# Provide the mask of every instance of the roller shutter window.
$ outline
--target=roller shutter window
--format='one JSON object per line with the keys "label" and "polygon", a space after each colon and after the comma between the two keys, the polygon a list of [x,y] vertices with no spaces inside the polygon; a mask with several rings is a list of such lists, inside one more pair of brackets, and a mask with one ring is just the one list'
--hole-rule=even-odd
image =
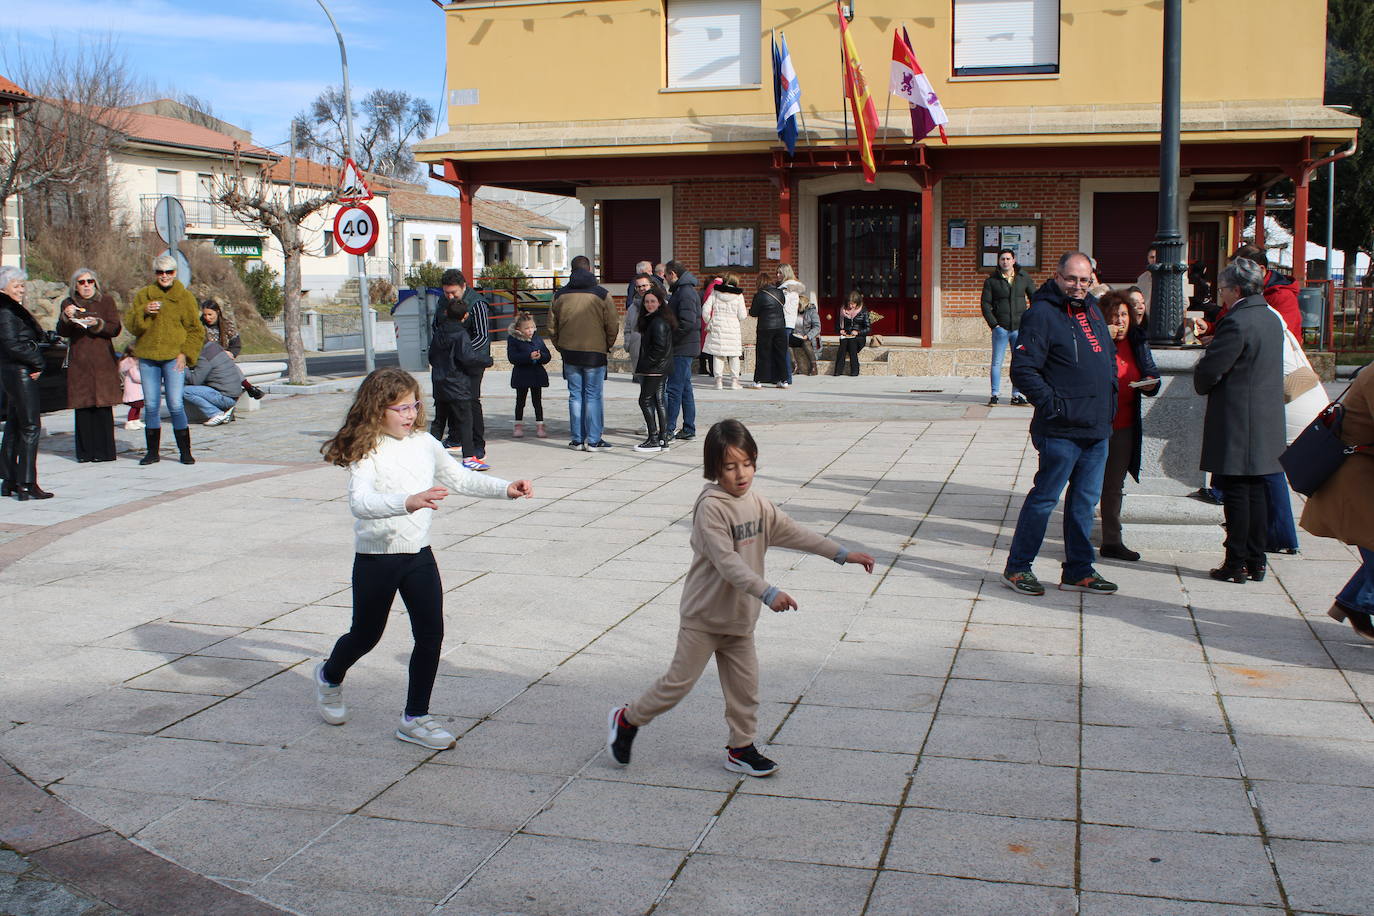
{"label": "roller shutter window", "polygon": [[953,55],[955,76],[1039,74],[1059,73],[1059,0],[953,0]]}
{"label": "roller shutter window", "polygon": [[1155,237],[1158,225],[1158,192],[1098,192],[1093,195],[1093,234],[1091,254],[1096,258],[1098,278],[1103,282],[1121,286],[1133,284],[1145,269],[1147,251]]}
{"label": "roller shutter window", "polygon": [[675,89],[705,89],[761,85],[760,59],[761,25],[760,0],[666,0],[667,87]]}

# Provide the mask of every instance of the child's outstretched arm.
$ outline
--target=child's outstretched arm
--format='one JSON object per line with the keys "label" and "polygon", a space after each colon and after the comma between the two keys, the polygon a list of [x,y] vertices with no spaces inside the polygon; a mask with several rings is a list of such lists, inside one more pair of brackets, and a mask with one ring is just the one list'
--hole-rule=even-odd
{"label": "child's outstretched arm", "polygon": [[836,542],[794,521],[780,509],[770,504],[773,514],[772,522],[769,532],[769,545],[804,551],[828,558],[838,564],[854,563],[863,565],[868,573],[872,573],[876,561],[870,554],[857,551],[848,551]]}
{"label": "child's outstretched arm", "polygon": [[510,482],[500,478],[472,471],[465,468],[436,440],[431,437],[430,442],[435,455],[435,476],[437,482],[445,485],[452,491],[463,495],[490,498],[514,498],[533,495],[532,485],[527,481]]}

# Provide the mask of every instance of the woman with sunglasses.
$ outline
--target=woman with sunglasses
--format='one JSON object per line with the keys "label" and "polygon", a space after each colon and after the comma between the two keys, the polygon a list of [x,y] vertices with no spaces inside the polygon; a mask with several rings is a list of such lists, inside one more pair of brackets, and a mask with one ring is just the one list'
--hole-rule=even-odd
{"label": "woman with sunglasses", "polygon": [[177,278],[177,262],[171,255],[161,254],[153,260],[155,282],[137,291],[124,316],[125,325],[135,337],[134,353],[138,360],[147,411],[145,422],[146,455],[139,464],[147,465],[158,462],[161,437],[160,403],[164,392],[182,464],[193,464],[188,423],[183,404],[183,392],[186,367],[195,365],[205,338],[198,302]]}
{"label": "woman with sunglasses", "polygon": [[67,402],[74,411],[75,451],[78,462],[104,462],[116,460],[116,449],[112,408],[123,401],[123,387],[112,342],[122,329],[119,311],[112,297],[101,291],[96,273],[88,268],[80,268],[72,276],[69,295],[61,304],[57,332],[68,339]]}

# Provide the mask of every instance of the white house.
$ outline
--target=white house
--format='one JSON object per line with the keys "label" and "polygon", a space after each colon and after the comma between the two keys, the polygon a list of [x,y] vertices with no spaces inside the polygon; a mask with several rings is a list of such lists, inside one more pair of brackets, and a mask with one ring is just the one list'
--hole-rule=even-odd
{"label": "white house", "polygon": [[[3,242],[0,246],[0,265],[11,266],[23,266],[22,233],[22,203],[17,193],[7,200],[0,216],[4,227]],[[14,112],[17,107],[32,102],[34,96],[0,75],[0,147],[10,150],[14,141]]]}
{"label": "white house", "polygon": [[[500,201],[485,200],[479,197],[473,200],[473,239],[474,267],[479,273],[487,265],[505,261],[516,264],[531,278],[565,276],[568,270],[567,226],[516,205]],[[428,261],[443,267],[458,267],[461,256],[461,215],[458,197],[426,194],[417,185],[406,185],[390,192],[391,232],[398,276],[404,276],[413,265]]]}

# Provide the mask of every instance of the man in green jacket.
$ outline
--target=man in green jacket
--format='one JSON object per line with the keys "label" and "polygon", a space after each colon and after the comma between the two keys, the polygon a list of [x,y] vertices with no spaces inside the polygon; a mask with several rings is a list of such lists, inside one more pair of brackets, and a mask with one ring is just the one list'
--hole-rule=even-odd
{"label": "man in green jacket", "polygon": [[[1015,254],[1011,249],[1003,249],[998,253],[997,268],[984,282],[981,300],[982,314],[992,333],[992,351],[990,372],[991,394],[988,405],[993,406],[999,402],[1002,362],[1007,351],[1016,347],[1021,318],[1030,302],[1033,291],[1033,282],[1030,276],[1017,266]],[[1013,385],[1011,404],[1020,406],[1029,403]]]}

